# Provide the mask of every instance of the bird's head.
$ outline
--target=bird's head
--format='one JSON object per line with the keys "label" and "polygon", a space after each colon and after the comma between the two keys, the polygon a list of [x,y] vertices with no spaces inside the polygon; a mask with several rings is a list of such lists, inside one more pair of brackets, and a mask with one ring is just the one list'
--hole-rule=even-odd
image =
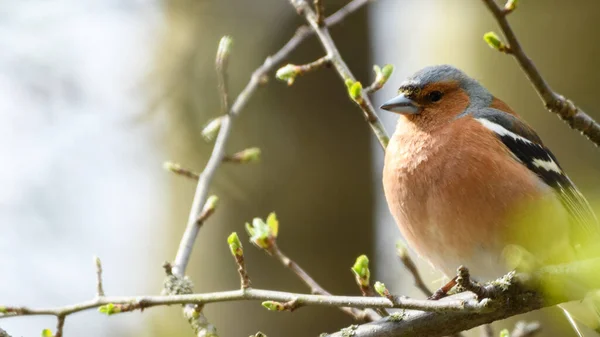
{"label": "bird's head", "polygon": [[452,120],[457,116],[472,109],[488,107],[494,98],[483,86],[460,70],[450,65],[437,65],[421,69],[401,84],[397,96],[384,103],[380,108],[405,115],[409,119],[416,122],[428,120],[435,120],[439,122]]}

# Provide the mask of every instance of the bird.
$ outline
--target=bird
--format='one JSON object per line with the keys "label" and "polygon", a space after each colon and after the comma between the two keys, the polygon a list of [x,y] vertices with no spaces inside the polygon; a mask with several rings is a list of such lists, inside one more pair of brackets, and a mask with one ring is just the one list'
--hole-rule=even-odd
{"label": "bird", "polygon": [[[495,96],[481,84],[456,67],[449,65],[436,65],[423,68],[407,78],[399,87],[398,95],[383,104],[381,109],[400,114],[396,128],[386,148],[382,180],[385,197],[390,211],[409,247],[449,278],[455,277],[457,267],[463,265],[469,268],[471,276],[479,282],[487,282],[502,276],[514,269],[511,259],[516,253],[525,252],[535,265],[542,266],[570,262],[597,254],[600,235],[600,224],[589,203],[565,172],[555,156],[546,146],[534,130],[504,102]],[[586,325],[596,328],[600,327],[600,321],[587,317]]]}

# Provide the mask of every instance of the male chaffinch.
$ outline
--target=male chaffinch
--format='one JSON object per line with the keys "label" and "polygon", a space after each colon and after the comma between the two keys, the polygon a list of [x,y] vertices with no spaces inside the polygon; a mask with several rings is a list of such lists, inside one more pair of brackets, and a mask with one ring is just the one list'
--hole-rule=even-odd
{"label": "male chaffinch", "polygon": [[532,129],[506,104],[491,94],[487,89],[458,69],[448,65],[426,67],[410,77],[400,85],[399,95],[383,104],[380,108],[401,114],[396,129],[386,150],[383,177],[383,186],[389,208],[407,243],[436,269],[451,277],[456,274],[456,267],[466,265],[478,281],[490,281],[513,269],[507,262],[507,248],[518,247],[535,257],[536,262],[547,264],[569,262],[597,251],[600,235],[600,226],[589,204],[564,172],[555,157]]}

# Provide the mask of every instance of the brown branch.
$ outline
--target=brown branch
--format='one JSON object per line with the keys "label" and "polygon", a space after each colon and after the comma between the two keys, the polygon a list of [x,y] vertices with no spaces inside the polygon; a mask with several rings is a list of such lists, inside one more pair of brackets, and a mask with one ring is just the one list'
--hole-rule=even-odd
{"label": "brown branch", "polygon": [[323,26],[324,24],[324,20],[325,16],[324,11],[325,11],[323,3],[323,0],[314,0],[313,4],[315,9],[317,22],[319,26]]}
{"label": "brown branch", "polygon": [[509,53],[512,54],[536,90],[548,110],[558,115],[558,117],[567,123],[571,128],[580,132],[597,146],[600,146],[600,125],[596,121],[577,106],[570,100],[555,92],[544,79],[541,74],[532,61],[524,51],[507,19],[507,15],[513,11],[501,7],[492,0],[482,0],[495,18],[508,42]]}
{"label": "brown branch", "polygon": [[[332,296],[332,294],[327,291],[294,261],[284,254],[274,242],[273,242],[268,252],[284,265],[283,266],[295,273],[302,282],[309,287],[311,294],[327,296]],[[368,322],[377,320],[381,318],[378,314],[371,310],[363,310],[347,307],[340,307],[340,310],[351,316],[358,321],[366,321]]]}
{"label": "brown branch", "polygon": [[489,298],[493,297],[496,295],[493,291],[493,288],[488,288],[476,282],[471,280],[470,275],[469,269],[463,266],[458,267],[458,276],[456,279],[456,284],[464,289],[473,293],[477,296],[478,299]]}
{"label": "brown branch", "polygon": [[60,315],[58,316],[57,317],[57,325],[56,332],[54,335],[54,337],[62,337],[65,320],[65,315]]}
{"label": "brown branch", "polygon": [[[354,337],[387,337],[440,336],[449,335],[484,324],[541,308],[583,298],[588,292],[584,289],[600,288],[600,281],[597,277],[597,272],[600,268],[600,258],[568,264],[546,267],[532,274],[510,274],[489,284],[498,296],[494,299],[478,300],[473,293],[466,292],[453,295],[438,301],[412,299],[398,296],[386,297],[330,296],[283,292],[248,288],[244,289],[201,294],[192,294],[157,296],[113,297],[97,297],[89,301],[65,306],[46,308],[37,308],[1,306],[0,318],[20,316],[54,316],[60,319],[74,313],[96,308],[109,315],[161,306],[181,304],[193,304],[192,310],[200,308],[205,304],[218,302],[259,300],[286,303],[295,303],[299,306],[313,305],[335,307],[351,306],[357,308],[398,308],[411,310],[400,317],[393,315],[384,319],[352,328]],[[547,298],[530,289],[538,289],[542,285],[551,285],[564,292]],[[584,281],[588,287],[581,289],[573,285],[573,280]],[[337,337],[346,336],[341,332],[330,335]]]}
{"label": "brown branch", "polygon": [[[354,83],[358,81],[345,63],[328,31],[327,27],[323,27],[318,24],[317,16],[306,0],[289,0],[297,11],[303,15],[313,30],[317,35],[327,55],[331,60],[332,64],[344,83]],[[358,92],[356,97],[352,97],[355,102],[360,106],[368,123],[381,145],[384,150],[389,142],[389,137],[379,119],[367,95],[363,92]]]}
{"label": "brown branch", "polygon": [[[533,274],[510,274],[489,284],[493,293],[497,295],[495,299],[483,299],[492,303],[488,311],[476,313],[458,312],[437,313],[429,312],[410,312],[403,316],[401,321],[397,321],[393,317],[357,326],[353,330],[352,337],[408,337],[425,336],[432,337],[447,336],[485,324],[535,310],[582,298],[586,295],[588,289],[595,289],[600,287],[600,281],[597,277],[597,272],[600,268],[600,258],[596,258],[564,265],[551,266],[543,268]],[[435,302],[456,301],[470,301],[477,298],[475,294],[468,292],[465,292],[450,296]],[[542,285],[551,287],[553,291],[559,290],[560,294],[554,293],[550,296],[544,296],[530,289],[539,289]],[[327,336],[332,337],[346,336],[340,331]]]}
{"label": "brown branch", "polygon": [[398,243],[396,246],[396,251],[398,256],[405,267],[413,276],[415,286],[427,297],[431,297],[433,294],[426,285],[421,276],[413,260],[410,256],[408,251],[402,243]]}

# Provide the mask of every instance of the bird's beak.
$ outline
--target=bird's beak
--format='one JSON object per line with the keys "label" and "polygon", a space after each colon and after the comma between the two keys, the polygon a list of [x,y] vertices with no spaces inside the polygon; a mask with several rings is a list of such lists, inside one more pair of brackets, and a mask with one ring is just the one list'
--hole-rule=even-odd
{"label": "bird's beak", "polygon": [[380,108],[385,110],[402,114],[418,114],[420,111],[418,104],[406,96],[401,92],[399,95],[389,100],[383,104]]}

